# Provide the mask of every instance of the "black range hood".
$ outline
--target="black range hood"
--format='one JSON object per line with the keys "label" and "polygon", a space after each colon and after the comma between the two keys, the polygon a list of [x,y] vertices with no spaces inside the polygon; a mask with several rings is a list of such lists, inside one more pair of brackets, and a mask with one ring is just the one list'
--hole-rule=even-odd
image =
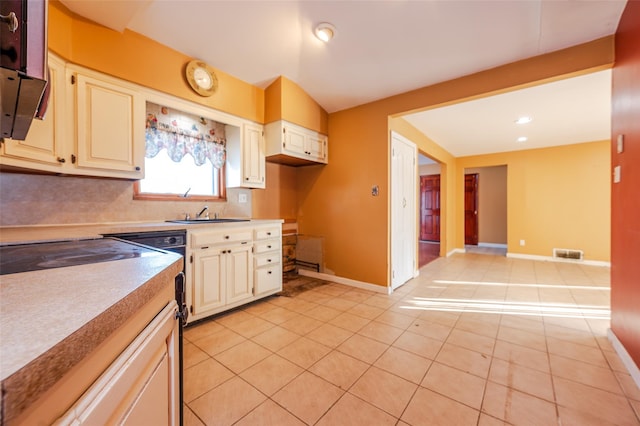
{"label": "black range hood", "polygon": [[1,0],[0,6],[0,137],[22,140],[26,137],[33,118],[43,118],[46,110],[46,104],[48,96],[47,90],[47,1],[39,0]]}

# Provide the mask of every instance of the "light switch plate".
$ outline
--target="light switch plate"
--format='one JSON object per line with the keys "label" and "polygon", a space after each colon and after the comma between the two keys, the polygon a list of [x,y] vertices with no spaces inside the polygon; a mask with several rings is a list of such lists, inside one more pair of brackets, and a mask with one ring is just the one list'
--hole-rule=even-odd
{"label": "light switch plate", "polygon": [[243,193],[240,193],[238,196],[238,202],[241,203],[246,203],[247,201],[247,195]]}

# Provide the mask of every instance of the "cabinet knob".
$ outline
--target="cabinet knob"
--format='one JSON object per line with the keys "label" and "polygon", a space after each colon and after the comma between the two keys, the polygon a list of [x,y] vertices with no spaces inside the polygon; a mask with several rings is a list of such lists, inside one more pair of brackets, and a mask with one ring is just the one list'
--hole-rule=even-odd
{"label": "cabinet knob", "polygon": [[226,239],[228,239],[231,238],[227,235],[226,234],[224,238]]}
{"label": "cabinet knob", "polygon": [[266,273],[271,274],[272,274],[272,271],[269,271]]}
{"label": "cabinet knob", "polygon": [[141,169],[141,167],[137,166],[135,168],[136,171],[140,171]]}
{"label": "cabinet knob", "polygon": [[57,157],[57,161],[60,163],[64,163],[66,162],[65,158],[61,157]]}

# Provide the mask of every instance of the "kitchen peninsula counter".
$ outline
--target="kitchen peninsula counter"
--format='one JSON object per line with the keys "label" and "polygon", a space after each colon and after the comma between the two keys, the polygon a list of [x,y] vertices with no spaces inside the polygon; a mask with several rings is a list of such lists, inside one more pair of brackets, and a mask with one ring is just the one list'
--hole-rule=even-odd
{"label": "kitchen peninsula counter", "polygon": [[[150,256],[52,269],[2,275],[0,285],[0,375],[2,390],[2,424],[8,423],[42,398],[56,393],[56,386],[63,382],[81,394],[147,324],[150,319],[174,298],[174,278],[182,270],[183,262],[182,257],[173,253],[158,252]],[[21,242],[95,237],[101,233],[88,227],[80,227],[73,231],[68,227],[61,227],[61,231],[39,227],[40,231],[27,230],[21,233],[17,228],[8,233]],[[67,395],[55,395],[61,398],[72,398]],[[2,228],[3,239],[7,236]]]}

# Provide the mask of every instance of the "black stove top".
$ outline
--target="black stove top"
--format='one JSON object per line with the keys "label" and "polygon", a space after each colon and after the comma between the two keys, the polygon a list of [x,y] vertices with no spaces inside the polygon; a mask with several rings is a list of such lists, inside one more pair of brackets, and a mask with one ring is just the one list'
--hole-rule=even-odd
{"label": "black stove top", "polygon": [[0,275],[64,267],[142,257],[163,254],[156,249],[109,238],[81,240],[0,246]]}

